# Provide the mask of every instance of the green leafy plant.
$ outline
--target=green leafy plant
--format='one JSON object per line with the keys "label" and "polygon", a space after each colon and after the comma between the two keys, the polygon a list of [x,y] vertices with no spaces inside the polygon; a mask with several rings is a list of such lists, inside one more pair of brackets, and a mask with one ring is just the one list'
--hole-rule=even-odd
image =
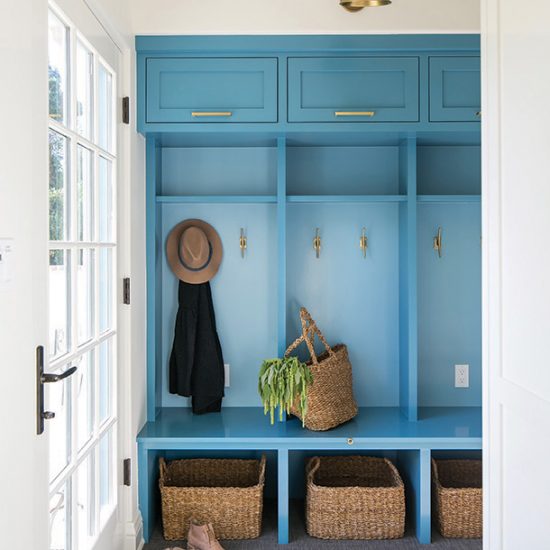
{"label": "green leafy plant", "polygon": [[264,408],[264,415],[270,413],[271,424],[274,424],[275,410],[279,406],[279,419],[283,420],[283,411],[289,413],[292,406],[296,403],[304,424],[307,411],[307,398],[308,388],[314,380],[309,368],[296,357],[286,357],[282,359],[270,359],[263,362],[260,371],[258,389]]}

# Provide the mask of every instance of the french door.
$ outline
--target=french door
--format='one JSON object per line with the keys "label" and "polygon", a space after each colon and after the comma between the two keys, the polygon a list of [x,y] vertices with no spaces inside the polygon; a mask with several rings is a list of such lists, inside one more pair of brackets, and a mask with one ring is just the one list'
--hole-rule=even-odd
{"label": "french door", "polygon": [[49,500],[50,550],[86,550],[92,548],[116,508],[117,412],[116,394],[117,366],[116,264],[117,252],[116,217],[116,124],[115,117],[116,73],[67,17],[56,6],[50,6],[48,18],[49,145],[49,339],[47,350],[47,373],[61,374],[76,366],[75,374],[59,382],[47,384],[46,408],[56,416],[47,422],[49,445]]}

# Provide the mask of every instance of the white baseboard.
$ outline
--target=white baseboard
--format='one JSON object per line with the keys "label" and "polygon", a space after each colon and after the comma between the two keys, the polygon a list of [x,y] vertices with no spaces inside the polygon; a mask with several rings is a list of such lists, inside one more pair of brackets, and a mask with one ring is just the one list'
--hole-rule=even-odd
{"label": "white baseboard", "polygon": [[143,523],[141,515],[139,512],[133,522],[127,522],[125,526],[124,541],[124,550],[140,550],[144,547],[143,530]]}

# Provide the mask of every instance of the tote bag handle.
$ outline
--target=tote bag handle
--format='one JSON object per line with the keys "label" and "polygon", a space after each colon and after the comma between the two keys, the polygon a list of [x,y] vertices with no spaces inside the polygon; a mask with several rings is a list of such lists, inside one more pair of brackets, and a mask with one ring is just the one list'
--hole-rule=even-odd
{"label": "tote bag handle", "polygon": [[334,355],[334,353],[320,330],[305,307],[300,308],[300,316],[302,327],[302,335],[295,340],[288,348],[285,353],[285,358],[303,342],[305,341],[311,357],[312,362],[314,365],[318,365],[318,361],[313,344],[315,335],[317,335],[324,346],[329,355]]}

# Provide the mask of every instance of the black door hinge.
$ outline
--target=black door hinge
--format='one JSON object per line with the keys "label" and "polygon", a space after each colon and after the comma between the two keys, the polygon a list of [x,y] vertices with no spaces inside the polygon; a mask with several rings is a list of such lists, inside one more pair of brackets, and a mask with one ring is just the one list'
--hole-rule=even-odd
{"label": "black door hinge", "polygon": [[128,97],[123,97],[122,100],[122,122],[126,124],[130,124],[130,98]]}
{"label": "black door hinge", "polygon": [[132,459],[128,458],[123,460],[123,482],[125,486],[131,486],[131,460]]}
{"label": "black door hinge", "polygon": [[123,281],[123,304],[128,305],[130,305],[131,301],[130,286],[130,278],[124,278]]}

